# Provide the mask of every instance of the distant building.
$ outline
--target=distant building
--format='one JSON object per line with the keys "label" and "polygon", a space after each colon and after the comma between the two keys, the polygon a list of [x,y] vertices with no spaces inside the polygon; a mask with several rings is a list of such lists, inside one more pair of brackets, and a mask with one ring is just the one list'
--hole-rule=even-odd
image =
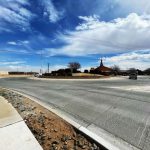
{"label": "distant building", "polygon": [[0,75],[8,75],[8,72],[6,71],[0,71]]}
{"label": "distant building", "polygon": [[112,74],[112,69],[103,65],[103,61],[101,58],[100,66],[95,69],[91,68],[90,72],[93,73],[97,74],[108,75]]}
{"label": "distant building", "polygon": [[104,72],[104,74],[107,73],[111,73],[112,71],[112,69],[103,65],[103,60],[101,58],[100,66],[95,69],[99,71],[103,74]]}

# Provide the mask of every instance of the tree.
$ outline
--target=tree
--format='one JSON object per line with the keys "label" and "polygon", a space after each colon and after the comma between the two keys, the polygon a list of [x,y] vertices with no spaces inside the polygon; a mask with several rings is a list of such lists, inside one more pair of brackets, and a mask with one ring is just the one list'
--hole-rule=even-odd
{"label": "tree", "polygon": [[129,74],[136,73],[137,73],[137,69],[133,68],[131,68],[128,70]]}
{"label": "tree", "polygon": [[120,72],[120,67],[116,65],[115,64],[112,68],[113,75],[114,74],[116,75],[120,74],[121,70]]}
{"label": "tree", "polygon": [[145,76],[146,75],[150,75],[150,68],[149,68],[145,70],[144,71]]}
{"label": "tree", "polygon": [[76,71],[75,72],[80,68],[81,68],[81,67],[80,63],[76,62],[70,62],[68,65],[68,66],[71,70],[72,72]]}
{"label": "tree", "polygon": [[137,69],[138,76],[139,75],[143,75],[145,73],[141,70]]}

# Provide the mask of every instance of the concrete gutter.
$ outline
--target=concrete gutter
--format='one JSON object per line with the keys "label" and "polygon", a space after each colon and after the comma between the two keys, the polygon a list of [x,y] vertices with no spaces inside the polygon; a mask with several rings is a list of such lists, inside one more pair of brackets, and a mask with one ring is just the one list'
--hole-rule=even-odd
{"label": "concrete gutter", "polygon": [[68,79],[70,78],[67,79],[63,78],[65,79],[61,78],[43,78],[31,77],[26,78],[28,79],[34,80],[49,81],[57,81],[55,80],[64,81],[100,81],[105,80],[103,81],[108,80],[106,81],[111,80],[120,80],[125,79],[126,80],[127,79],[128,81],[128,76],[111,76],[109,77],[108,77],[104,78],[106,77],[98,78],[92,78],[90,79],[86,78],[88,79],[81,78],[83,79],[76,78],[78,79]]}
{"label": "concrete gutter", "polygon": [[14,89],[7,89],[14,92],[15,92],[28,98],[36,102],[46,108],[60,117],[69,123],[80,131],[87,135],[96,141],[100,144],[104,146],[106,148],[110,150],[141,150],[136,147],[128,143],[122,139],[115,136],[103,129],[98,127],[93,124],[91,124],[87,126],[82,125],[82,120],[77,119],[79,118],[74,118],[73,116],[66,112],[65,112],[59,108],[46,103],[42,102],[38,99],[32,96],[30,96],[24,93],[18,91]]}
{"label": "concrete gutter", "polygon": [[27,126],[24,121],[18,113],[13,107],[10,103],[7,102],[4,98],[0,96],[0,150],[38,150],[42,150],[42,148],[37,141]]}

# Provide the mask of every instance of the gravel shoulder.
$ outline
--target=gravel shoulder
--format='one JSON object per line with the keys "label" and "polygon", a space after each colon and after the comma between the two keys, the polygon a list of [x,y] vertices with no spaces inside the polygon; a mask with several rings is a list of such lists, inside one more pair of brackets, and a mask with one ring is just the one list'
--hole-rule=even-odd
{"label": "gravel shoulder", "polygon": [[105,148],[97,143],[93,140],[76,129],[68,123],[53,113],[38,104],[27,98],[21,95],[15,93],[11,91],[4,89],[0,89],[0,95],[7,99],[16,109],[25,121],[27,125],[35,137],[43,148],[43,150],[83,150],[81,149],[90,150],[106,150]]}

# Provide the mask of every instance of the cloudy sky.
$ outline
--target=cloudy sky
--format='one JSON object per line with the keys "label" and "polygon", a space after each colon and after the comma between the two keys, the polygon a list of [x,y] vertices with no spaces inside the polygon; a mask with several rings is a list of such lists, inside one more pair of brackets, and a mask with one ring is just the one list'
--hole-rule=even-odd
{"label": "cloudy sky", "polygon": [[69,61],[77,61],[81,63],[82,69],[99,66],[99,59],[103,58],[105,65],[109,66],[118,65],[123,69],[135,67],[141,69],[145,69],[150,67],[150,0],[144,0],[139,1],[135,0],[125,0],[127,1],[119,0],[83,0],[0,0],[0,70],[39,71],[41,66],[45,69],[49,62],[51,70],[66,67]]}

